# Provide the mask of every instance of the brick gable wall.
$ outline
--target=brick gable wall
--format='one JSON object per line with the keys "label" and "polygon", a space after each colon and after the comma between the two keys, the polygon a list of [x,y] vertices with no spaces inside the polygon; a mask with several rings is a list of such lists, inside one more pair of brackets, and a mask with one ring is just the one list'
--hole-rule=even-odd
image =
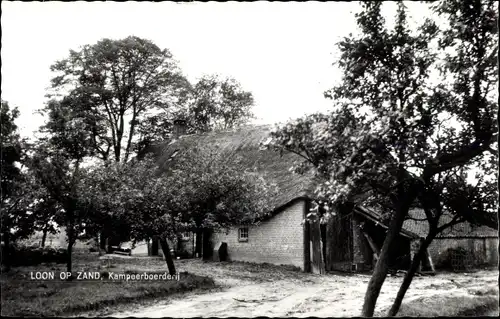
{"label": "brick gable wall", "polygon": [[304,265],[304,247],[303,243],[304,237],[302,221],[306,202],[301,199],[286,208],[271,218],[257,225],[248,226],[248,241],[244,242],[240,242],[238,238],[238,227],[232,227],[227,233],[223,231],[212,234],[212,242],[214,246],[221,242],[226,242],[228,247],[229,260],[263,263],[269,263],[279,265],[292,265],[303,269]]}

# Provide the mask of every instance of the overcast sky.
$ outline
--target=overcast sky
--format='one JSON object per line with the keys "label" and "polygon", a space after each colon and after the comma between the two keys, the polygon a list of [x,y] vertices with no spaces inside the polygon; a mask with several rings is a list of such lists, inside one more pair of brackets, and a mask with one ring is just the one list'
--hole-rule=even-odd
{"label": "overcast sky", "polygon": [[[40,116],[31,115],[47,101],[44,96],[51,77],[49,66],[59,59],[66,58],[70,49],[76,49],[85,44],[93,44],[103,38],[120,39],[132,35],[150,39],[160,47],[169,49],[188,78],[193,81],[204,74],[216,73],[233,77],[241,83],[244,89],[253,93],[255,101],[254,112],[257,117],[256,123],[272,123],[285,121],[311,112],[327,110],[332,103],[323,97],[323,92],[340,79],[339,72],[331,65],[335,60],[335,43],[343,37],[356,30],[354,13],[359,10],[357,3],[337,2],[272,3],[266,2],[245,3],[233,2],[220,3],[126,2],[2,2],[2,98],[20,109],[21,117],[18,123],[24,136],[30,136],[43,122]],[[410,12],[417,22],[424,14],[417,9]],[[386,3],[386,12],[393,18],[392,3]]]}

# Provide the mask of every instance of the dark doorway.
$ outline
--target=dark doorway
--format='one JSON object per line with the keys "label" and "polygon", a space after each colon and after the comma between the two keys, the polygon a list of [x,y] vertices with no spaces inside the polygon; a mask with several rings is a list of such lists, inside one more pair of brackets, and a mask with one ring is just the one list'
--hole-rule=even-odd
{"label": "dark doorway", "polygon": [[197,258],[202,256],[202,249],[203,235],[203,231],[201,230],[197,230],[196,233],[194,255],[194,257],[198,257]]}
{"label": "dark doorway", "polygon": [[158,253],[159,251],[158,238],[154,237],[153,236],[151,247],[151,254],[152,256],[156,256],[160,255]]}
{"label": "dark doorway", "polygon": [[212,245],[211,240],[211,230],[207,229],[203,229],[202,246],[202,252],[203,260],[208,260],[212,257],[213,253]]}

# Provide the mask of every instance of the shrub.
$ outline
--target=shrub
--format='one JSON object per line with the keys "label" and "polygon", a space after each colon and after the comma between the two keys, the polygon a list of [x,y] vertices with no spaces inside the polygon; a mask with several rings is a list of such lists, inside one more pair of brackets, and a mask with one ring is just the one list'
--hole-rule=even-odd
{"label": "shrub", "polygon": [[[67,260],[67,251],[64,249],[57,249],[50,247],[40,248],[40,247],[12,245],[10,256],[12,266],[27,266],[38,265],[44,263],[65,263]],[[2,263],[4,263],[4,259],[2,259]]]}

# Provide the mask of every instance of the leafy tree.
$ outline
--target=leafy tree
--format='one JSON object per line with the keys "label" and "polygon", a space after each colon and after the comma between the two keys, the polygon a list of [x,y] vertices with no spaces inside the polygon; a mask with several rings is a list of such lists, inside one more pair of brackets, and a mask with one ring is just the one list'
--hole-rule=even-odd
{"label": "leafy tree", "polygon": [[18,108],[10,109],[8,102],[1,100],[1,181],[2,233],[5,237],[6,244],[9,243],[10,232],[13,222],[14,217],[12,214],[19,206],[19,202],[24,198],[20,194],[20,184],[23,178],[19,165],[21,160],[21,145],[20,138],[17,132],[17,126],[14,121],[19,115]]}
{"label": "leafy tree", "polygon": [[1,159],[2,177],[1,181],[2,193],[2,204],[4,204],[4,200],[14,191],[15,178],[21,175],[21,171],[15,163],[19,163],[21,160],[21,150],[22,146],[15,122],[19,115],[19,112],[17,108],[11,109],[7,101],[1,100],[1,147],[2,155]]}
{"label": "leafy tree", "polygon": [[186,93],[184,103],[175,108],[158,113],[142,121],[138,127],[141,142],[136,145],[139,152],[151,144],[163,141],[172,136],[173,126],[173,121],[179,119],[186,120],[186,125],[187,133],[202,133],[217,130],[221,130],[233,128],[239,126],[248,122],[253,116],[251,111],[254,101],[251,93],[243,90],[241,86],[235,79],[229,78],[222,78],[216,75],[205,75],[194,85],[190,85]]}
{"label": "leafy tree", "polygon": [[29,225],[34,221],[28,212],[29,207],[33,200],[35,194],[32,181],[29,176],[23,169],[26,156],[27,143],[19,136],[15,122],[19,115],[18,109],[10,107],[7,101],[2,100],[1,103],[1,170],[1,228],[2,238],[5,243],[4,259],[8,270],[10,267],[11,244],[19,238],[28,236],[32,231]]}
{"label": "leafy tree", "polygon": [[205,132],[213,130],[228,129],[238,126],[245,123],[253,116],[251,112],[251,107],[254,101],[251,93],[244,91],[239,83],[235,80],[231,78],[221,78],[215,75],[204,76],[194,85],[191,96],[192,100],[187,109],[185,115],[189,121],[189,125],[194,132]]}
{"label": "leafy tree", "polygon": [[56,62],[50,69],[58,74],[52,81],[52,97],[64,96],[61,107],[71,108],[74,114],[87,128],[92,134],[91,145],[98,156],[104,160],[111,158],[116,161],[128,161],[133,148],[133,144],[137,136],[137,126],[151,115],[181,102],[188,83],[180,73],[170,52],[166,49],[162,50],[150,41],[131,36],[120,40],[104,39],[93,45],[85,45],[78,51],[71,50],[68,58]]}
{"label": "leafy tree", "polygon": [[[490,178],[496,174],[492,169],[498,171],[498,167],[494,168],[481,165],[485,170],[481,172],[479,181],[474,185],[469,184],[466,180],[465,170],[462,168],[456,168],[452,170],[441,174],[427,186],[419,196],[419,200],[423,207],[429,227],[428,234],[422,242],[403,281],[391,308],[387,316],[395,316],[398,312],[405,294],[411,284],[413,278],[418,269],[420,264],[424,257],[427,249],[437,235],[454,225],[464,222],[468,222],[477,225],[483,225],[487,221],[491,222],[495,220],[498,226],[498,196],[495,195],[496,182]],[[450,217],[448,222],[444,222],[440,219],[447,214]]]}
{"label": "leafy tree", "polygon": [[[356,16],[362,35],[348,37],[338,44],[341,54],[339,65],[343,72],[343,83],[324,94],[336,102],[336,109],[328,114],[314,114],[288,124],[273,134],[277,145],[305,157],[305,163],[296,168],[301,171],[311,164],[324,180],[317,192],[319,202],[331,207],[340,202],[360,200],[359,195],[369,190],[373,201],[380,203],[389,203],[390,215],[389,229],[367,290],[362,316],[372,316],[377,298],[388,271],[388,258],[409,209],[416,204],[416,199],[432,187],[439,175],[482,159],[486,152],[496,153],[497,124],[493,117],[493,111],[497,106],[491,83],[496,80],[496,51],[494,38],[496,31],[496,13],[492,2],[450,2],[441,2],[435,9],[439,12],[448,12],[452,30],[442,31],[429,19],[414,32],[408,28],[405,5],[399,2],[394,28],[388,31],[380,11],[382,2],[363,3],[363,11]],[[428,75],[437,69],[441,69],[443,80],[433,84]]]}
{"label": "leafy tree", "polygon": [[214,230],[226,228],[239,223],[251,223],[256,219],[260,218],[269,213],[270,208],[267,200],[277,193],[276,188],[268,183],[256,173],[245,172],[245,168],[226,160],[224,154],[215,148],[203,147],[186,151],[176,159],[169,171],[169,179],[175,184],[175,188],[181,190],[179,196],[184,202],[183,216],[184,227],[191,231]]}
{"label": "leafy tree", "polygon": [[46,239],[48,234],[54,234],[59,233],[55,226],[57,223],[57,219],[61,214],[61,207],[59,203],[51,196],[45,190],[41,184],[36,186],[39,191],[39,196],[35,200],[31,208],[34,218],[33,229],[37,230],[42,232],[42,236],[41,247],[45,247]]}
{"label": "leafy tree", "polygon": [[124,205],[128,199],[133,198],[135,187],[129,179],[135,174],[131,172],[130,164],[111,161],[105,162],[95,163],[89,168],[85,177],[81,182],[80,193],[84,206],[89,208],[92,212],[92,223],[87,224],[85,230],[87,238],[95,238],[97,242],[104,246],[103,238],[112,238],[121,242],[129,240],[130,234],[130,228],[126,219],[121,218],[127,211]]}
{"label": "leafy tree", "polygon": [[105,183],[89,183],[95,186],[93,193],[99,195],[91,200],[103,207],[109,205],[118,220],[123,220],[130,226],[132,240],[137,241],[152,238],[159,238],[170,274],[176,271],[167,239],[175,242],[179,233],[187,231],[214,230],[245,222],[250,223],[270,210],[266,200],[266,194],[272,194],[273,188],[261,179],[250,174],[241,174],[241,169],[223,161],[223,157],[214,150],[194,149],[177,156],[168,168],[159,168],[154,159],[148,156],[140,161],[132,161],[126,164],[119,163],[97,166],[93,172],[94,180],[99,179]]}
{"label": "leafy tree", "polygon": [[[492,88],[498,80],[495,57],[498,47],[496,40],[498,13],[493,1],[443,1],[433,6],[433,10],[451,23],[440,33],[439,48],[446,51],[440,69],[443,74],[453,78],[449,99],[462,107],[455,115],[468,125],[462,125],[463,131],[459,133],[456,143],[442,142],[441,149],[444,154],[448,155],[447,164],[454,167],[446,171],[441,171],[432,179],[427,180],[426,187],[420,195],[429,225],[429,233],[423,242],[414,264],[423,256],[423,252],[438,233],[451,225],[439,225],[439,218],[445,211],[454,215],[450,223],[457,223],[464,220],[474,224],[485,225],[498,229],[498,198],[497,194],[498,152],[493,146],[497,144],[494,140],[498,130],[493,111],[498,98]],[[415,266],[412,265],[389,312],[390,317],[396,315],[406,292],[410,284]],[[473,185],[467,183],[465,171],[475,167],[477,183]],[[456,136],[444,130],[443,136],[436,135],[439,142]],[[462,167],[456,164],[462,162]]]}
{"label": "leafy tree", "polygon": [[92,155],[92,147],[93,139],[92,132],[87,130],[86,124],[78,115],[80,110],[66,107],[65,101],[60,102],[52,100],[47,105],[48,120],[41,130],[45,137],[41,138],[30,161],[30,168],[34,175],[50,197],[61,207],[60,214],[56,219],[65,226],[68,242],[67,250],[68,254],[67,271],[72,272],[72,249],[75,242],[84,231],[86,224],[90,223],[92,219],[90,218],[92,211],[81,198],[81,182],[85,177],[86,171],[82,166],[86,158]]}

